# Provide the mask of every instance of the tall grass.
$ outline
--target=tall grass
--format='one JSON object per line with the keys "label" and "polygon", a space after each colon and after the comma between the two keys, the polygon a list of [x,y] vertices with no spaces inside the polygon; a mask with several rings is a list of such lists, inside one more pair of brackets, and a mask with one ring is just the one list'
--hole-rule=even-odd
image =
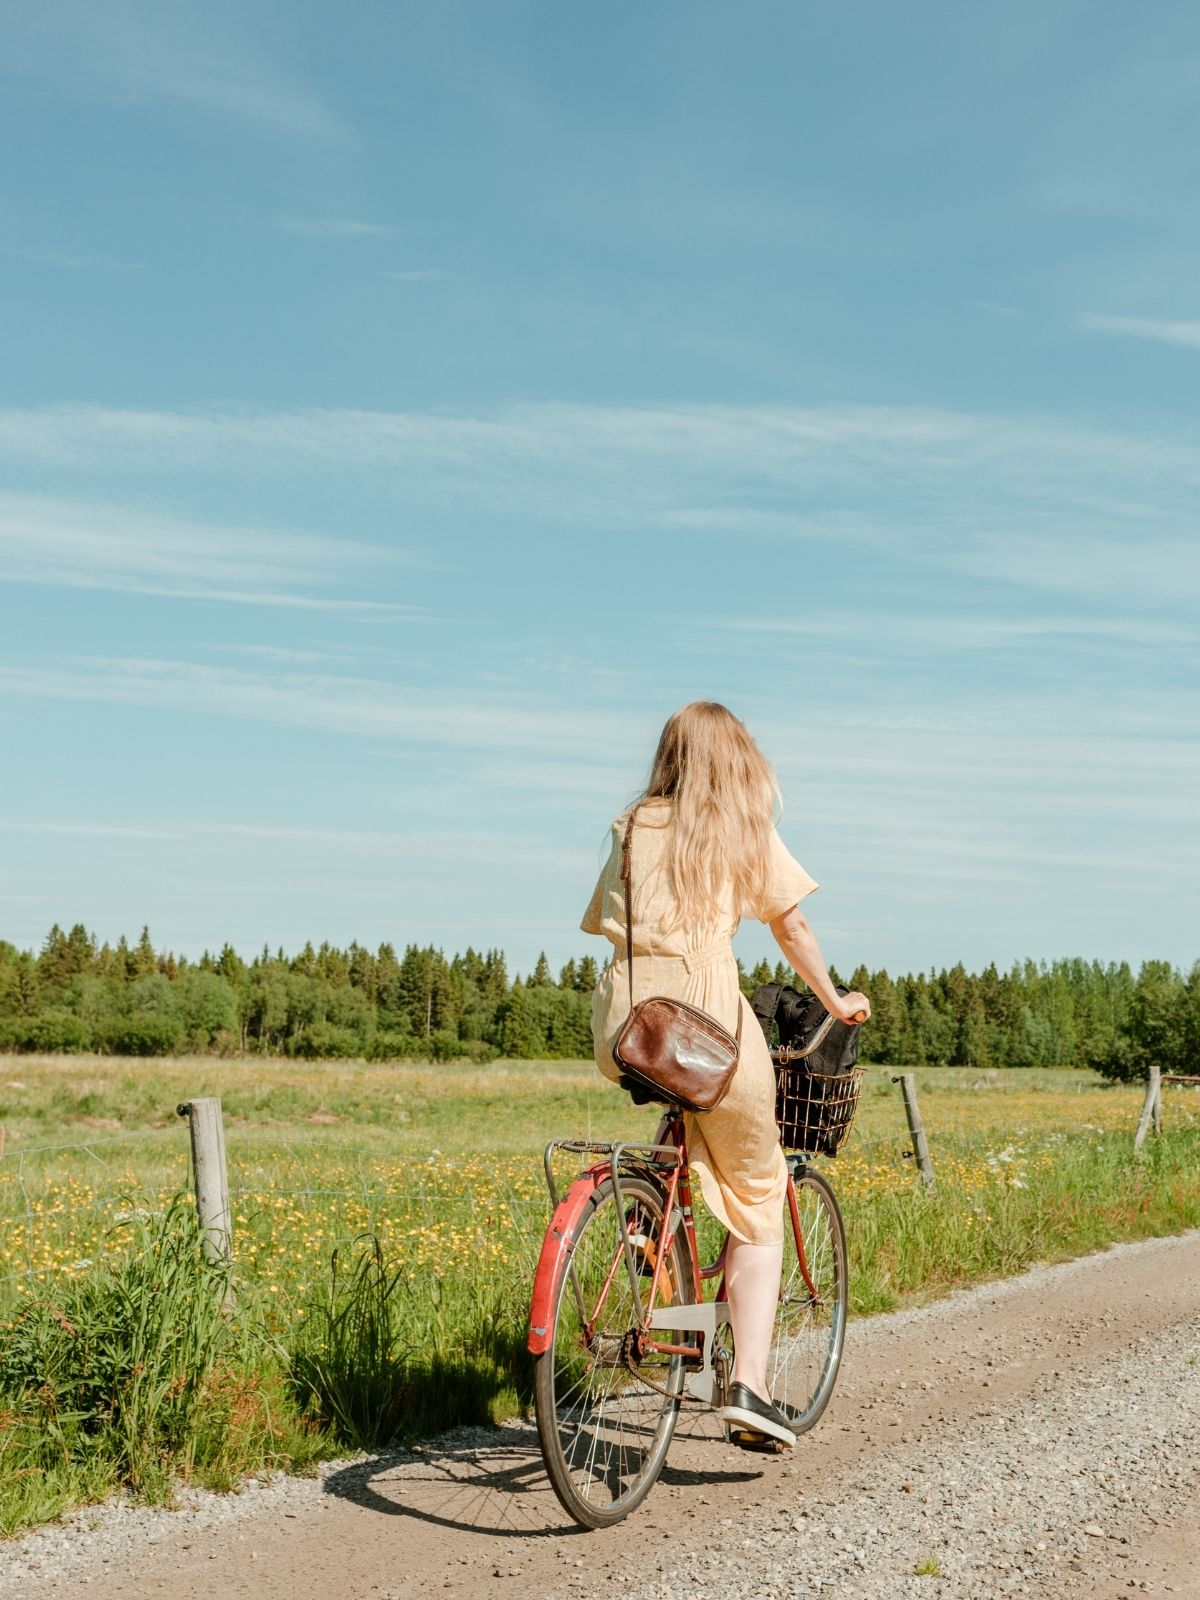
{"label": "tall grass", "polygon": [[348,1251],[334,1250],[328,1278],[314,1296],[292,1351],[288,1376],[299,1405],[350,1445],[362,1448],[413,1440],[455,1425],[489,1422],[523,1409],[531,1395],[531,1366],[525,1347],[528,1309],[526,1285],[504,1278],[475,1277],[464,1283],[389,1263],[382,1240],[365,1234]]}
{"label": "tall grass", "polygon": [[250,1319],[230,1309],[230,1268],[206,1259],[192,1205],[177,1199],[162,1215],[128,1220],[126,1249],[99,1269],[64,1283],[60,1291],[24,1306],[5,1330],[0,1355],[0,1534],[56,1514],[65,1505],[125,1486],[150,1503],[168,1503],[180,1480],[224,1489],[253,1468],[301,1465],[321,1452],[325,1440],[288,1405],[275,1356]]}
{"label": "tall grass", "polygon": [[1033,1179],[1017,1184],[1002,1177],[983,1188],[966,1191],[948,1182],[929,1195],[919,1186],[842,1197],[851,1261],[851,1306],[860,1315],[894,1309],[905,1296],[931,1297],[953,1288],[1018,1273],[1035,1263],[1068,1259],[1119,1241],[1163,1235],[1200,1225],[1200,1172],[1195,1131],[1181,1129],[1167,1132],[1134,1157],[1129,1135],[1106,1134],[1087,1141],[1063,1141]]}

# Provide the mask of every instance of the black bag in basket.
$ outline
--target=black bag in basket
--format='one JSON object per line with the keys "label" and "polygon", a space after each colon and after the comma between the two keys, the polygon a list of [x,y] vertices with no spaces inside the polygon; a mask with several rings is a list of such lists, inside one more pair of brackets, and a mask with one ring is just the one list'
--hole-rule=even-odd
{"label": "black bag in basket", "polygon": [[[777,1117],[784,1147],[834,1156],[848,1132],[857,1107],[859,1074],[856,1070],[861,1027],[836,1021],[818,1048],[805,1059],[777,1069]],[[768,1044],[803,1048],[829,1015],[817,997],[778,983],[757,988],[751,1002]],[[850,992],[844,985],[836,986],[841,994]]]}

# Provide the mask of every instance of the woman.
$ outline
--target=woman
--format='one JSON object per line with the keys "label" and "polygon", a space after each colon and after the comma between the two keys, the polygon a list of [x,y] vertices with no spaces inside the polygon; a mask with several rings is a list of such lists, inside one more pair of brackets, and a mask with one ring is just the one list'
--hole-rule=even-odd
{"label": "woman", "polygon": [[[862,993],[838,995],[799,902],[819,886],[790,855],[773,827],[779,789],[773,770],[742,723],[721,704],[699,700],[674,713],[663,729],[646,789],[637,804],[631,851],[635,999],[661,993],[698,1006],[733,1032],[742,1006],[740,1058],[727,1096],[713,1111],[686,1116],[690,1160],[709,1208],[727,1226],[726,1288],[736,1349],[729,1404],[718,1413],[728,1423],[793,1444],[796,1437],[769,1394],[767,1367],[781,1275],[786,1167],[774,1117],[775,1082],[766,1041],[740,989],[731,940],[743,915],[767,922],[785,958],[829,1010],[847,1022],[866,1020],[870,1005]],[[610,853],[581,924],[583,931],[607,936],[616,948],[593,994],[592,1025],[597,1065],[614,1082],[621,1075],[611,1052],[628,1014],[624,906],[619,863],[628,810],[613,823]]]}

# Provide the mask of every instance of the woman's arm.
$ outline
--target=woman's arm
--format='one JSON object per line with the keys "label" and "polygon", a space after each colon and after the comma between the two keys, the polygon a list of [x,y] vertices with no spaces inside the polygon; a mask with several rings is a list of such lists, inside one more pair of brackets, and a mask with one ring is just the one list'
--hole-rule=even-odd
{"label": "woman's arm", "polygon": [[864,1022],[870,1017],[870,1006],[866,996],[857,992],[840,995],[833,985],[814,933],[797,904],[768,924],[784,956],[829,1012],[847,1022]]}

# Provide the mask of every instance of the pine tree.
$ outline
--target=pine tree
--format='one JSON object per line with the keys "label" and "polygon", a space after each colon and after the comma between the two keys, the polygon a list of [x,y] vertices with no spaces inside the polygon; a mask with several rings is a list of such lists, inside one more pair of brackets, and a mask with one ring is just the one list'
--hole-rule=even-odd
{"label": "pine tree", "polygon": [[94,935],[90,934],[83,924],[77,922],[72,928],[67,940],[72,977],[93,971],[98,953]]}
{"label": "pine tree", "polygon": [[518,978],[502,1003],[497,1014],[497,1028],[496,1043],[504,1056],[511,1058],[527,1058],[531,1052],[529,1020],[525,987]]}
{"label": "pine tree", "polygon": [[861,988],[867,994],[871,1007],[871,1017],[863,1048],[872,1059],[898,1064],[906,1062],[906,1015],[895,986],[885,968],[870,975]]}
{"label": "pine tree", "polygon": [[312,943],[308,940],[300,953],[291,963],[292,970],[306,977],[313,977],[317,975],[317,959]]}
{"label": "pine tree", "polygon": [[131,977],[149,976],[157,971],[157,958],[150,938],[148,926],[143,925],[138,944],[131,956]]}
{"label": "pine tree", "polygon": [[506,962],[503,952],[497,949],[487,951],[484,961],[482,980],[482,991],[484,998],[494,1006],[499,1004],[507,993],[509,986]]}
{"label": "pine tree", "polygon": [[223,977],[236,989],[241,987],[245,980],[246,972],[245,964],[234,948],[227,942],[223,946],[215,967],[216,972]]}
{"label": "pine tree", "polygon": [[371,1005],[375,1004],[377,989],[377,967],[375,959],[371,952],[354,942],[350,945],[349,956],[349,983],[357,991],[363,994]]}
{"label": "pine tree", "polygon": [[56,922],[49,931],[43,943],[37,962],[38,982],[45,993],[51,994],[69,979],[70,973],[66,936]]}

